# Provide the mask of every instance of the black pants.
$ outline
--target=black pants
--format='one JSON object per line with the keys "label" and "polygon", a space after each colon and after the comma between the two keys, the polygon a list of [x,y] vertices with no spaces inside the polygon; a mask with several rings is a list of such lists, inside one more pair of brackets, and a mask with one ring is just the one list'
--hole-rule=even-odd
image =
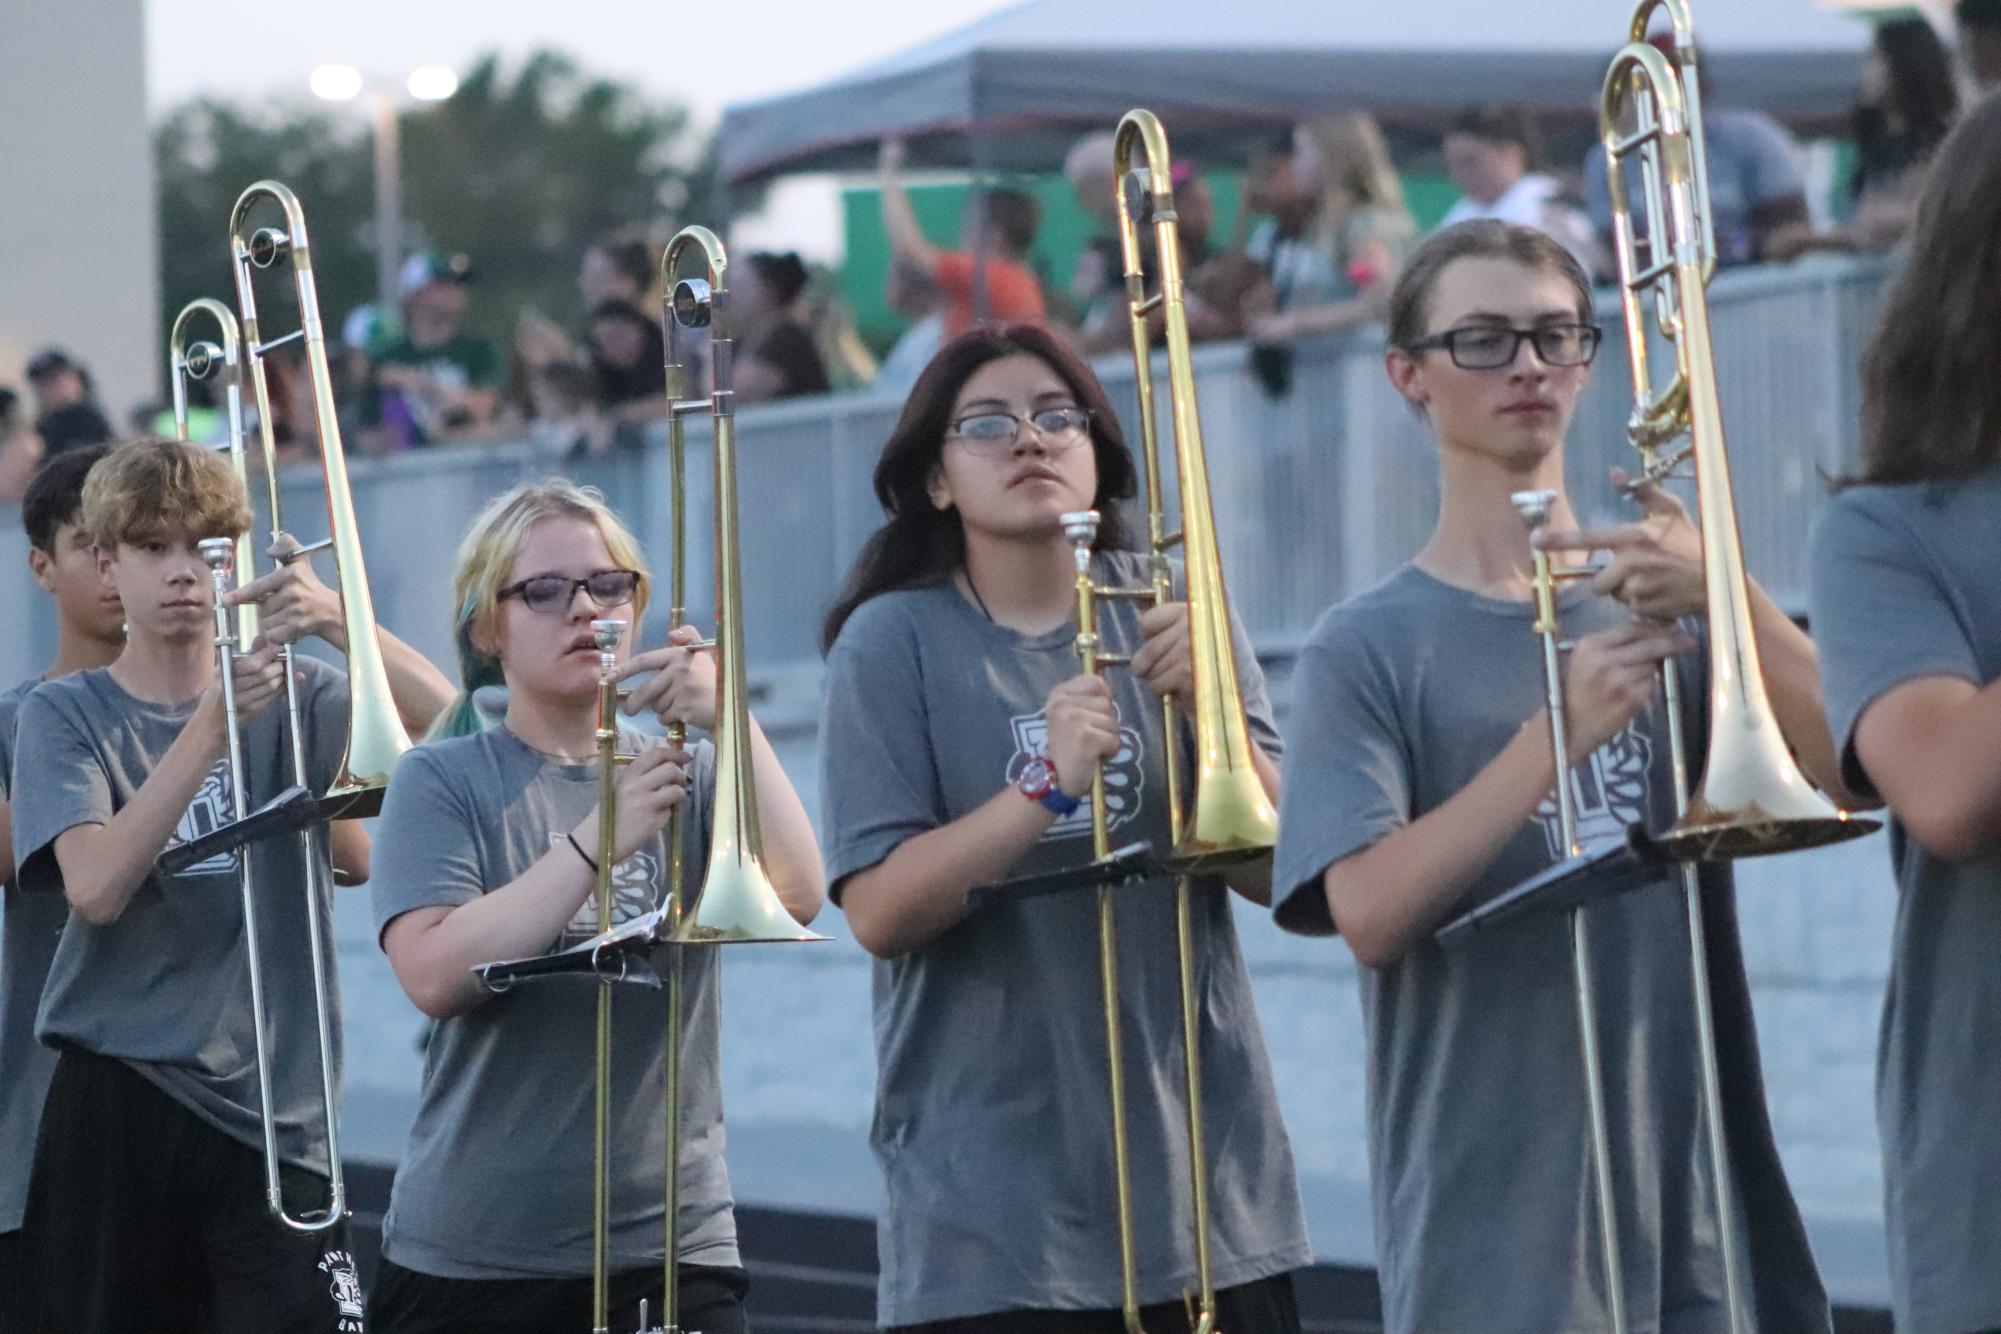
{"label": "black pants", "polygon": [[[368,1316],[376,1334],[542,1334],[591,1328],[593,1284],[590,1278],[479,1280],[441,1278],[405,1269],[384,1258],[371,1287]],[[743,1269],[685,1265],[679,1268],[679,1327],[690,1334],[749,1334],[742,1303],[749,1284]],[[665,1281],[661,1266],[613,1274],[609,1286],[609,1328],[616,1334],[629,1334],[637,1328],[638,1304],[643,1299],[649,1303],[649,1322],[659,1323]]]}
{"label": "black pants", "polygon": [[20,1259],[21,1231],[16,1229],[0,1234],[0,1334],[13,1334],[18,1330],[27,1328],[25,1311],[21,1292]]}
{"label": "black pants", "polygon": [[[21,1334],[283,1334],[364,1334],[362,1296],[343,1224],[310,1236],[288,1232],[267,1212],[262,1154],[213,1128],[120,1061],[66,1048],[57,1063],[40,1127],[21,1237],[26,1318]],[[312,1173],[287,1167],[280,1178],[287,1207],[295,1216],[324,1206],[327,1182]]]}
{"label": "black pants", "polygon": [[[1098,1311],[1014,1311],[898,1327],[899,1334],[1123,1334],[1122,1314],[1115,1309]],[[1217,1328],[1232,1334],[1299,1334],[1301,1325],[1290,1273],[1216,1291]],[[1193,1327],[1184,1304],[1178,1301],[1142,1308],[1142,1318],[1149,1334],[1184,1334]]]}

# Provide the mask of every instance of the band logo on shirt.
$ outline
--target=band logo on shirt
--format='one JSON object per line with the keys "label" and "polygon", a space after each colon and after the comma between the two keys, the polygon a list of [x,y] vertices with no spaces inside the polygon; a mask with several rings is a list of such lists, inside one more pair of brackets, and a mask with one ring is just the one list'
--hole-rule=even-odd
{"label": "band logo on shirt", "polygon": [[[221,760],[207,774],[194,798],[182,816],[166,847],[173,848],[193,841],[212,832],[231,820],[233,805],[226,760]],[[177,877],[198,877],[233,872],[237,865],[237,850],[230,850],[199,862],[178,872]]]}
{"label": "band logo on shirt", "polygon": [[[1592,754],[1588,762],[1574,766],[1570,773],[1580,843],[1586,846],[1623,837],[1627,827],[1648,817],[1652,743],[1635,721]],[[1538,807],[1534,815],[1542,830],[1550,858],[1555,862],[1564,856],[1558,811],[1553,792]]]}
{"label": "band logo on shirt", "polygon": [[342,1334],[365,1334],[365,1308],[362,1290],[353,1257],[346,1250],[331,1250],[324,1253],[317,1265],[318,1270],[327,1277],[329,1295],[338,1313],[337,1330]]}
{"label": "band logo on shirt", "polygon": [[[1121,747],[1117,755],[1103,766],[1108,828],[1115,829],[1133,819],[1142,808],[1143,786],[1143,742],[1139,730],[1120,724]],[[1030,761],[1047,756],[1047,721],[1044,711],[1009,719],[1016,749],[1006,768],[1006,781],[1011,785],[1017,781]],[[1058,818],[1043,835],[1044,840],[1088,835],[1092,826],[1089,797],[1071,814]]]}
{"label": "band logo on shirt", "polygon": [[[652,851],[643,848],[612,868],[612,921],[614,927],[652,911],[658,905],[662,882],[660,861]],[[596,898],[592,896],[585,900],[563,932],[563,945],[580,943],[599,934]],[[554,848],[567,844],[564,833],[551,833],[550,844]]]}

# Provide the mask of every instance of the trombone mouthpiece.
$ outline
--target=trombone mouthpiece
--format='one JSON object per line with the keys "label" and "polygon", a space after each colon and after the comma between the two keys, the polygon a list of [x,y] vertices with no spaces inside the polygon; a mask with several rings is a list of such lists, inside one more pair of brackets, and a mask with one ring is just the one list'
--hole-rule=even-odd
{"label": "trombone mouthpiece", "polygon": [[205,562],[212,571],[228,571],[233,562],[235,544],[233,539],[220,537],[199,540],[198,548]]}
{"label": "trombone mouthpiece", "polygon": [[1532,532],[1548,523],[1557,494],[1550,490],[1530,490],[1511,494],[1510,499],[1523,522]]}
{"label": "trombone mouthpiece", "polygon": [[1065,513],[1059,517],[1064,534],[1075,546],[1087,548],[1095,541],[1101,518],[1097,511],[1088,510]]}
{"label": "trombone mouthpiece", "polygon": [[617,649],[625,628],[625,623],[617,619],[592,620],[591,625],[597,648],[602,652],[609,653]]}

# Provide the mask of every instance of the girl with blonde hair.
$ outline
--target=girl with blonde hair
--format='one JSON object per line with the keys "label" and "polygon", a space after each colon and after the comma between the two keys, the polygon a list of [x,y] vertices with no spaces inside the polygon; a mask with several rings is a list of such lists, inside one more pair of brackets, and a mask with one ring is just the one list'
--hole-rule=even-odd
{"label": "girl with blonde hair", "polygon": [[1273,222],[1248,247],[1251,257],[1265,265],[1270,277],[1272,310],[1251,324],[1255,342],[1278,343],[1305,334],[1330,333],[1380,319],[1403,262],[1416,241],[1417,231],[1379,126],[1366,112],[1346,112],[1309,121],[1296,127]]}
{"label": "girl with blonde hair", "polygon": [[[547,978],[499,997],[484,991],[471,970],[481,962],[557,950],[595,935],[598,822],[595,732],[599,658],[590,622],[610,618],[637,625],[646,607],[650,578],[637,542],[593,489],[554,479],[521,485],[496,498],[474,522],[461,548],[455,586],[463,696],[431,739],[399,764],[381,819],[372,885],[380,942],[409,998],[434,1021],[418,1115],[384,1223],[383,1265],[369,1305],[376,1331],[464,1331],[507,1334],[585,1327],[592,1295],[593,1061],[589,1032],[599,983],[588,977]],[[682,1045],[679,1246],[683,1311],[691,1326],[715,1334],[744,1330],[744,1288],[723,1146],[717,1042],[718,973],[712,953],[688,951]],[[659,1309],[662,1286],[665,1013],[656,995],[622,987],[614,996],[611,1221],[612,1308],[626,1320],[643,1298]],[[651,912],[664,899],[668,817],[681,806],[683,865],[706,864],[715,755],[707,740],[682,750],[621,726],[619,750],[637,757],[617,775],[615,924]],[[822,866],[806,813],[755,721],[751,740],[768,872],[787,909],[804,924],[822,902]],[[621,643],[619,679],[650,673],[623,706],[706,731],[715,728],[716,669],[691,626],[674,627],[666,647],[638,653]],[[471,695],[491,684],[506,686],[505,717],[484,727]]]}

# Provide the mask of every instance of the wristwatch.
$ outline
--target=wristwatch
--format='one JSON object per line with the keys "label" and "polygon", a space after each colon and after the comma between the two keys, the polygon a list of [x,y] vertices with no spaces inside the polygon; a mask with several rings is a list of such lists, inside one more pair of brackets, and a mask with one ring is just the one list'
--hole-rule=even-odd
{"label": "wristwatch", "polygon": [[1060,817],[1069,815],[1083,803],[1079,799],[1071,796],[1059,787],[1055,768],[1046,757],[1037,757],[1029,761],[1016,781],[1015,786],[1029,799],[1039,803]]}

